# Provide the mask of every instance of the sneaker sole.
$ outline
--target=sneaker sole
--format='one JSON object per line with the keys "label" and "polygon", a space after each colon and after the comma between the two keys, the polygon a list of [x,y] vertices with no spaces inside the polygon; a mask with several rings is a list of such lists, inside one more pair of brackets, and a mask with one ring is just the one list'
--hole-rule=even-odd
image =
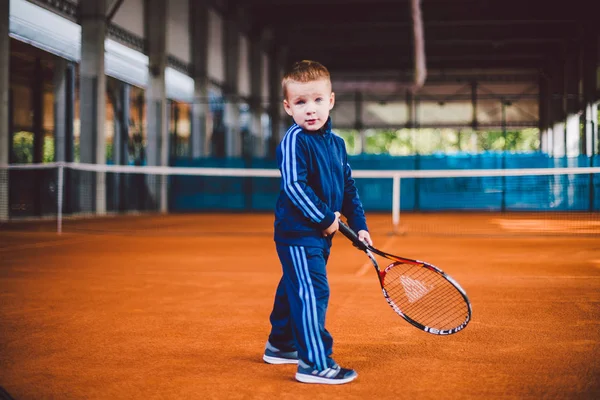
{"label": "sneaker sole", "polygon": [[263,359],[266,363],[279,365],[282,364],[298,364],[298,360],[296,359],[288,359],[276,357],[272,357],[267,355],[263,355]]}
{"label": "sneaker sole", "polygon": [[355,374],[350,377],[342,379],[334,379],[305,374],[300,373],[296,373],[295,378],[300,382],[306,383],[321,384],[326,384],[333,385],[344,384],[352,381],[357,378],[358,374]]}

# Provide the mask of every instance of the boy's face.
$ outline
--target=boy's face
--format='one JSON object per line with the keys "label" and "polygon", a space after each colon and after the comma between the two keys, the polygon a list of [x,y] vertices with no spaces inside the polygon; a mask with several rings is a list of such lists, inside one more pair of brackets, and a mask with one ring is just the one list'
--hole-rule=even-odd
{"label": "boy's face", "polygon": [[304,83],[290,81],[287,85],[287,97],[283,100],[284,107],[288,115],[290,115],[299,126],[308,131],[317,131],[326,123],[329,116],[329,111],[334,107],[334,94],[331,90],[331,83],[326,79],[323,79]]}

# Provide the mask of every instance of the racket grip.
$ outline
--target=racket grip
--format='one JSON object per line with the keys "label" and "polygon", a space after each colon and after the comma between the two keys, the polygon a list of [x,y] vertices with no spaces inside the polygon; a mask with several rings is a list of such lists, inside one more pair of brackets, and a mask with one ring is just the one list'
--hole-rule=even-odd
{"label": "racket grip", "polygon": [[352,241],[355,246],[361,250],[365,251],[369,249],[368,248],[366,244],[358,238],[358,235],[347,225],[340,219],[339,222],[339,231],[350,240]]}

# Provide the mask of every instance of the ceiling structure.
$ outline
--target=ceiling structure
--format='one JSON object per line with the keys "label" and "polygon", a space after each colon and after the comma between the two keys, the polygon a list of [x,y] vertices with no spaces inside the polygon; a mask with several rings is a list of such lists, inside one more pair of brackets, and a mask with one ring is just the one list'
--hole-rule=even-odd
{"label": "ceiling structure", "polygon": [[[423,22],[426,64],[429,72],[449,72],[457,70],[525,70],[541,70],[551,63],[566,57],[568,50],[580,46],[587,38],[600,36],[600,27],[594,5],[599,0],[419,0]],[[241,14],[240,25],[245,25],[242,29],[258,34],[268,31],[272,47],[286,49],[284,62],[288,65],[297,60],[304,59],[319,60],[337,75],[383,77],[390,76],[410,79],[414,69],[414,45],[411,4],[413,0],[188,0],[209,2],[226,14]],[[28,0],[53,8],[59,8],[61,14],[75,18],[80,0]],[[139,50],[144,48],[143,39],[121,31],[129,45]],[[126,0],[107,0],[109,20]],[[116,26],[110,25],[109,33],[120,36]]]}
{"label": "ceiling structure", "polygon": [[[449,71],[460,69],[541,69],[552,59],[562,56],[566,50],[581,41],[588,35],[597,35],[600,31],[592,5],[596,0],[575,0],[550,2],[546,0],[421,0],[421,9],[424,25],[426,63],[428,70]],[[241,0],[236,3],[245,9],[254,27],[269,28],[275,45],[287,47],[286,64],[301,59],[314,59],[320,61],[336,74],[383,76],[391,73],[410,77],[414,65],[411,11],[411,0]]]}
{"label": "ceiling structure", "polygon": [[[252,39],[264,38],[268,50],[283,49],[285,68],[300,59],[318,60],[327,66],[332,73],[336,94],[336,125],[352,127],[363,123],[373,127],[407,126],[434,127],[447,126],[498,127],[538,127],[542,130],[584,109],[586,105],[600,98],[600,25],[594,5],[600,0],[419,0],[422,17],[427,78],[423,87],[415,85],[415,51],[411,5],[414,0],[186,0],[211,5],[227,20],[232,21]],[[107,0],[108,35],[138,51],[145,51],[145,40],[109,20],[127,0]],[[28,0],[54,10],[77,22],[79,0]],[[24,51],[17,57],[13,57],[11,69],[23,71],[24,82],[29,71],[18,64],[30,62],[32,55]],[[193,67],[169,54],[168,65],[188,74]],[[41,60],[42,73],[44,67],[53,60]],[[11,51],[19,53],[22,46],[15,46]]]}

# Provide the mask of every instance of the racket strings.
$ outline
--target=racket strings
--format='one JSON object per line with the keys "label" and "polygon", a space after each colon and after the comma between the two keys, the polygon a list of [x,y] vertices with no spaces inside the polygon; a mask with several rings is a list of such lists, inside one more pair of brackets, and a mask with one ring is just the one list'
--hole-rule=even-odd
{"label": "racket strings", "polygon": [[[447,301],[448,293],[440,293],[436,296],[431,296],[427,299],[415,304],[407,305],[401,301],[397,300],[398,296],[393,293],[390,297],[403,311],[405,315],[418,322],[426,326],[438,329],[450,329],[461,325],[465,320],[467,316],[466,309],[462,300],[452,301]],[[440,310],[440,306],[444,307],[444,310]]]}
{"label": "racket strings", "polygon": [[405,264],[399,263],[388,270],[384,278],[384,288],[389,299],[409,318],[427,327],[443,330],[451,329],[460,326],[468,317],[468,306],[463,297],[456,287],[439,273],[419,265]]}
{"label": "racket strings", "polygon": [[452,292],[452,288],[446,288],[437,291],[426,299],[424,299],[422,303],[415,307],[409,306],[407,310],[412,310],[411,314],[416,318],[421,320],[429,318],[439,313],[439,302],[445,301],[448,306],[447,317],[457,314],[460,315],[460,305],[462,304],[462,300],[451,296]]}
{"label": "racket strings", "polygon": [[[447,289],[438,290],[419,302],[419,303],[406,304],[401,301],[395,300],[404,296],[404,293],[395,293],[398,291],[391,291],[390,297],[396,303],[400,303],[399,306],[403,311],[407,315],[412,319],[431,327],[436,327],[440,326],[443,329],[455,327],[454,321],[458,319],[460,325],[464,320],[466,307],[463,307],[464,300],[452,295],[453,288],[445,288]],[[440,303],[444,303],[445,311],[440,309]],[[431,321],[434,320],[438,322],[434,325],[430,322],[426,323],[423,321]]]}
{"label": "racket strings", "polygon": [[[466,314],[463,310],[463,305],[461,301],[455,301],[449,302],[445,300],[449,293],[439,293],[438,296],[430,296],[427,301],[423,300],[416,304],[406,305],[400,305],[403,309],[404,313],[413,320],[426,326],[438,329],[450,329],[460,325],[466,319]],[[441,303],[446,310],[440,310]]]}
{"label": "racket strings", "polygon": [[423,301],[416,310],[415,316],[420,315],[424,316],[434,314],[439,308],[439,302],[444,301],[450,304],[449,310],[459,311],[455,307],[451,307],[455,305],[457,306],[463,303],[462,297],[453,295],[455,289],[451,286],[446,286],[441,289],[434,292],[427,299],[423,299]]}
{"label": "racket strings", "polygon": [[432,292],[426,297],[424,297],[418,302],[410,304],[404,306],[404,312],[413,319],[427,326],[443,329],[453,328],[463,322],[465,317],[466,308],[461,296],[454,296],[455,289],[450,286]]}

